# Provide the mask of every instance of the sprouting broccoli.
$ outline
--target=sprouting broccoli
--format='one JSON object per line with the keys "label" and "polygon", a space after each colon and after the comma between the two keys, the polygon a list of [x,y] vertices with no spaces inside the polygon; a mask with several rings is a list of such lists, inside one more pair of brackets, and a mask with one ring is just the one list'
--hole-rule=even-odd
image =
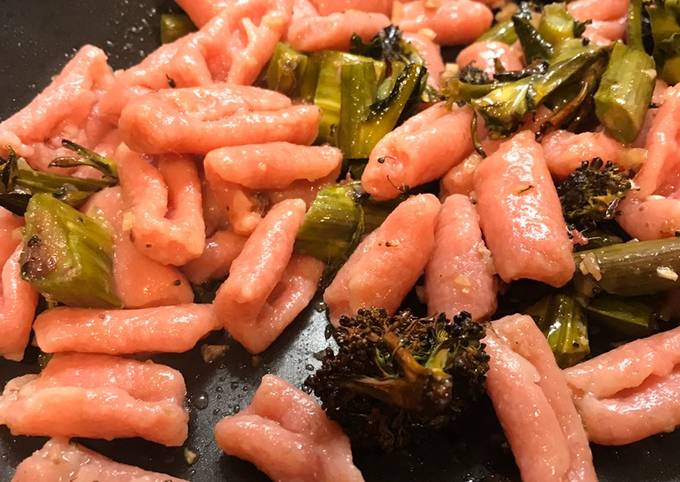
{"label": "sprouting broccoli", "polygon": [[398,60],[405,61],[410,61],[409,57],[416,51],[403,40],[399,27],[393,25],[389,25],[380,31],[368,42],[364,42],[358,34],[354,33],[350,40],[350,53],[373,58],[377,60],[383,60],[394,61]]}
{"label": "sprouting broccoli", "polygon": [[51,162],[49,166],[64,167],[91,166],[102,173],[102,179],[88,179],[34,170],[23,158],[18,157],[9,146],[7,158],[0,158],[0,206],[18,215],[24,215],[29,201],[34,194],[43,193],[50,193],[56,198],[72,206],[80,206],[94,193],[106,187],[117,184],[117,169],[113,161],[68,140],[62,140],[63,146],[75,152],[78,157],[63,157],[57,158]]}
{"label": "sprouting broccoli", "polygon": [[489,358],[481,341],[485,334],[485,326],[473,321],[468,313],[461,313],[450,320],[443,314],[420,319],[407,311],[392,316],[382,309],[363,309],[354,317],[343,317],[334,335],[339,348],[336,354],[329,346],[323,354],[322,367],[305,381],[305,386],[318,396],[330,417],[338,421],[357,445],[378,446],[388,451],[406,445],[421,434],[449,426],[476,400],[484,394]]}
{"label": "sprouting broccoli", "polygon": [[557,188],[565,219],[569,223],[580,229],[592,228],[599,222],[610,220],[615,217],[617,207],[620,201],[632,187],[631,174],[622,170],[611,162],[604,163],[599,157],[589,161],[583,161],[580,167],[570,174]]}
{"label": "sprouting broccoli", "polygon": [[458,77],[461,82],[478,85],[491,83],[492,81],[491,77],[484,71],[474,66],[474,63],[470,63],[461,69]]}

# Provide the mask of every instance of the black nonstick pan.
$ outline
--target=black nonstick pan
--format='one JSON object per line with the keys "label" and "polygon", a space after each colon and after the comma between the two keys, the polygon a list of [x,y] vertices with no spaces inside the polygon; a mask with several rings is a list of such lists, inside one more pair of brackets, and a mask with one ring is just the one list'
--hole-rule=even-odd
{"label": "black nonstick pan", "polygon": [[[154,357],[159,361],[170,364],[183,372],[188,386],[191,411],[190,438],[185,446],[199,456],[192,466],[187,463],[183,448],[167,448],[137,439],[108,442],[84,440],[84,444],[116,460],[200,482],[222,481],[239,482],[269,480],[250,464],[223,455],[214,442],[213,427],[219,419],[246,406],[262,374],[275,373],[299,386],[316,364],[313,354],[325,347],[325,315],[313,304],[286,331],[263,356],[253,359],[236,343],[226,340],[229,349],[224,359],[210,365],[204,362],[198,349],[186,354]],[[137,63],[159,44],[159,15],[177,7],[163,0],[0,0],[0,118],[6,118],[33,98],[81,45],[91,43],[105,49],[115,69]],[[355,460],[368,482],[519,481],[512,457],[488,402],[482,402],[464,425],[406,451],[391,454],[355,453]],[[619,448],[593,447],[596,468],[602,482],[680,481],[680,432],[651,438],[639,443]],[[0,430],[0,482],[9,481],[17,464],[42,445],[45,439],[11,436],[3,426]],[[0,384],[18,375],[38,371],[37,352],[31,348],[24,363],[0,361]],[[225,343],[224,334],[214,334],[208,342]]]}

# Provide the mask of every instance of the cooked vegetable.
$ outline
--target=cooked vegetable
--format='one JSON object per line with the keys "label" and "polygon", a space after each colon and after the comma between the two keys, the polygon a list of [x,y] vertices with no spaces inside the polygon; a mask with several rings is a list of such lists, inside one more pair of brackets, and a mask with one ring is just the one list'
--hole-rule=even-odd
{"label": "cooked vegetable", "polygon": [[355,159],[367,157],[363,155],[360,137],[361,125],[367,117],[369,109],[377,94],[377,86],[375,70],[372,62],[344,63],[341,68],[341,97],[340,120],[338,130],[338,145],[347,159]]}
{"label": "cooked vegetable", "polygon": [[406,445],[415,437],[445,427],[462,415],[468,407],[483,396],[489,357],[480,341],[485,335],[484,325],[474,322],[467,313],[462,313],[450,320],[442,314],[426,318],[418,318],[407,311],[391,316],[381,309],[362,309],[355,318],[343,317],[334,335],[339,348],[336,354],[330,347],[324,351],[321,368],[306,380],[305,385],[319,397],[328,415],[339,422],[356,445],[379,446],[388,451]]}
{"label": "cooked vegetable", "polygon": [[517,36],[512,19],[500,22],[493,26],[478,38],[477,41],[496,41],[511,45],[517,40]]}
{"label": "cooked vegetable", "polygon": [[395,78],[393,88],[389,89],[389,93],[385,98],[380,98],[380,87],[378,91],[378,100],[369,107],[366,118],[356,127],[356,138],[352,141],[351,158],[368,158],[375,145],[388,133],[394,129],[400,119],[415,108],[420,101],[420,97],[426,82],[426,68],[419,64],[409,62]]}
{"label": "cooked vegetable", "polygon": [[604,163],[599,157],[589,161],[583,161],[580,167],[570,174],[557,188],[565,219],[569,223],[580,229],[592,228],[600,222],[614,219],[619,202],[632,187],[631,174],[622,170],[611,162]]}
{"label": "cooked vegetable", "polygon": [[528,3],[523,2],[518,12],[512,16],[512,20],[514,28],[523,50],[526,63],[530,64],[536,60],[549,60],[553,55],[553,47],[532,24],[532,14]]}
{"label": "cooked vegetable", "polygon": [[564,4],[560,3],[554,3],[543,6],[542,15],[538,27],[538,32],[546,42],[551,45],[556,46],[569,39],[581,37],[585,27],[585,23],[576,21],[568,12]]}
{"label": "cooked vegetable", "polygon": [[29,201],[25,216],[24,247],[20,260],[23,278],[30,283],[49,301],[62,303],[74,307],[118,307],[122,305],[115,294],[112,270],[112,257],[113,245],[111,233],[97,222],[49,194],[36,194]]}
{"label": "cooked vegetable", "polygon": [[86,166],[91,167],[101,172],[105,179],[114,183],[117,181],[118,175],[116,163],[112,160],[80,145],[66,139],[62,139],[62,146],[74,152],[80,157],[60,157],[53,160],[49,166],[62,167],[75,167]]}
{"label": "cooked vegetable", "polygon": [[602,290],[611,294],[630,296],[651,294],[678,287],[680,283],[679,279],[680,267],[680,237],[676,237],[647,241],[633,241],[611,245],[596,249],[581,251],[574,254],[577,269],[574,280],[579,292],[589,296],[596,290]]}
{"label": "cooked vegetable", "polygon": [[546,297],[528,309],[526,314],[530,314],[544,333],[559,365],[563,368],[571,366],[586,358],[590,352],[587,321],[581,306],[575,298],[566,294],[555,294]]}
{"label": "cooked vegetable", "polygon": [[308,56],[295,50],[285,43],[279,42],[276,46],[268,67],[266,75],[267,88],[271,90],[275,90],[284,94],[290,97],[299,97],[309,58]]}
{"label": "cooked vegetable", "polygon": [[659,73],[659,77],[670,84],[674,84],[680,81],[680,25],[677,19],[677,13],[670,2],[656,2],[645,5],[649,17],[652,37],[654,42],[654,57]]}
{"label": "cooked vegetable", "polygon": [[170,43],[196,30],[196,28],[187,15],[183,14],[162,14],[160,21],[160,29],[161,41],[163,44]]}
{"label": "cooked vegetable", "polygon": [[658,322],[659,316],[653,306],[644,299],[606,295],[601,295],[591,300],[586,304],[585,309],[590,319],[606,328],[608,335],[613,335],[624,338],[638,338],[647,336],[658,329]]}
{"label": "cooked vegetable", "polygon": [[518,129],[527,113],[534,110],[546,100],[548,96],[567,83],[573,81],[591,66],[605,53],[601,48],[591,45],[584,46],[579,42],[579,47],[566,46],[555,54],[545,74],[534,74],[516,81],[501,84],[485,96],[473,100],[469,103],[485,118],[487,128],[494,137],[508,136]]}
{"label": "cooked vegetable", "polygon": [[[79,206],[91,195],[100,190],[116,183],[117,179],[113,177],[107,177],[103,179],[85,179],[33,170],[24,159],[18,157],[11,149],[7,159],[0,159],[0,205],[18,215],[23,215],[32,196],[38,193],[51,193],[56,198],[72,206]],[[89,160],[80,161],[74,158],[71,165],[91,165]],[[115,165],[110,165],[102,168],[115,174]]]}
{"label": "cooked vegetable", "polygon": [[336,265],[346,260],[363,236],[369,233],[379,226],[396,204],[391,202],[379,203],[372,201],[362,194],[360,188],[360,182],[351,182],[327,186],[320,190],[306,215],[302,226],[298,232],[295,248],[298,253],[311,255],[331,265]]}
{"label": "cooked vegetable", "polygon": [[356,33],[352,35],[350,41],[351,45],[350,49],[350,53],[372,58],[377,60],[396,61],[400,61],[407,62],[417,60],[422,64],[422,59],[420,59],[418,54],[413,47],[402,39],[401,32],[396,25],[391,25],[378,32],[369,42],[365,43]]}
{"label": "cooked vegetable", "polygon": [[618,41],[614,46],[606,69],[594,98],[596,115],[609,134],[621,142],[630,143],[634,141],[641,128],[652,97],[656,76],[654,59],[645,52],[642,39],[642,13],[641,0],[631,0],[629,5],[628,22],[628,46]]}

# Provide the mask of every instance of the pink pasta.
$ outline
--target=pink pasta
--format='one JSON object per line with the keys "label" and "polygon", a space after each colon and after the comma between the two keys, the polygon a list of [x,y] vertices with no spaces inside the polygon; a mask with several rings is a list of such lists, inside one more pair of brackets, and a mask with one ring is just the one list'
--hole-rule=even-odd
{"label": "pink pasta", "polygon": [[444,313],[450,318],[463,311],[470,313],[474,319],[481,320],[488,318],[496,309],[496,298],[497,284],[492,260],[490,254],[483,241],[479,223],[479,218],[473,205],[466,196],[457,194],[448,197],[444,202],[437,221],[434,250],[425,271],[425,289],[429,314]]}
{"label": "pink pasta", "polygon": [[21,462],[17,467],[12,482],[56,481],[89,482],[93,481],[106,482],[188,482],[183,479],[176,478],[165,474],[147,471],[140,468],[116,462],[93,451],[63,438],[54,438],[45,443],[43,447]]}
{"label": "pink pasta", "polygon": [[184,407],[185,387],[183,377],[178,371],[159,364],[103,355],[61,354],[54,356],[40,374],[21,376],[8,382],[0,399],[0,424],[7,425],[14,435],[33,435],[59,437],[80,437],[110,439],[125,437],[140,437],[169,446],[179,446],[186,440],[188,429],[188,415]]}
{"label": "pink pasta", "polygon": [[492,25],[493,15],[490,9],[482,3],[469,0],[436,0],[432,1],[418,0],[407,2],[402,2],[395,0],[392,21],[406,32],[417,32],[423,29],[427,29],[435,33],[434,40],[441,45],[461,45],[471,43]]}
{"label": "pink pasta", "polygon": [[40,170],[47,170],[49,162],[59,155],[64,155],[69,152],[61,147],[62,138],[67,138],[89,147],[95,147],[109,131],[110,127],[102,127],[99,117],[94,109],[95,104],[113,81],[112,71],[108,65],[105,53],[96,47],[86,45],[79,50],[63,69],[41,93],[27,106],[9,118],[0,123],[0,152],[4,152],[6,147],[10,146],[20,155],[26,158],[33,167]]}
{"label": "pink pasta", "polygon": [[218,291],[214,304],[217,315],[223,321],[228,332],[251,353],[258,353],[266,349],[306,306],[312,299],[323,269],[323,263],[312,258],[300,256],[292,256],[294,240],[305,213],[305,203],[300,200],[286,200],[274,206],[245,243],[240,254],[231,264],[230,275]]}
{"label": "pink pasta", "polygon": [[680,423],[680,403],[676,394],[680,386],[680,372],[677,367],[680,362],[680,329],[676,328],[670,331],[633,341],[585,362],[565,370],[566,377],[590,439],[596,443],[608,445],[619,445],[631,443],[657,433],[673,431]]}
{"label": "pink pasta", "polygon": [[488,392],[511,447],[522,476],[522,480],[528,482],[561,481],[597,481],[588,440],[571,398],[564,376],[557,365],[546,339],[530,317],[521,315],[514,315],[492,322],[485,338],[486,350],[490,357],[487,385]]}
{"label": "pink pasta", "polygon": [[562,286],[571,279],[575,269],[572,257],[572,243],[568,236],[559,199],[544,158],[541,146],[535,142],[533,132],[523,131],[503,143],[497,151],[482,162],[475,171],[474,184],[481,227],[487,244],[492,253],[498,274],[506,282],[522,278],[535,279],[554,286]]}
{"label": "pink pasta", "polygon": [[353,316],[360,308],[381,307],[391,313],[395,312],[408,292],[412,288],[425,267],[434,247],[435,226],[440,207],[438,200],[433,195],[427,194],[412,197],[401,203],[385,220],[380,227],[366,237],[357,247],[348,260],[337,273],[333,281],[324,292],[324,300],[329,308],[331,322],[337,323],[342,315]]}
{"label": "pink pasta", "polygon": [[131,149],[148,154],[179,153],[205,154],[220,147],[281,141],[299,144],[311,144],[316,137],[320,115],[318,107],[309,105],[293,105],[288,98],[275,92],[252,87],[216,83],[206,87],[165,90],[145,95],[130,102],[122,113],[119,126],[123,139]]}
{"label": "pink pasta", "polygon": [[50,353],[63,352],[100,353],[113,355],[156,352],[177,353],[186,352],[195,346],[198,341],[220,325],[210,305],[200,305],[189,304],[129,310],[110,310],[58,307],[43,312],[36,318],[34,326],[37,344],[43,352]]}
{"label": "pink pasta", "polygon": [[129,150],[124,144],[116,152],[116,157],[119,167],[119,175],[123,198],[126,208],[126,214],[129,218],[132,240],[139,251],[148,257],[166,265],[181,265],[201,255],[205,241],[205,228],[202,213],[201,187],[195,162],[191,158],[172,155],[160,156],[156,167],[149,159]]}
{"label": "pink pasta", "polygon": [[363,482],[363,477],[353,463],[349,440],[337,424],[329,419],[316,400],[277,377],[272,375],[265,375],[249,406],[235,415],[223,418],[215,427],[215,436],[218,444],[226,453],[252,462],[272,479],[282,482],[329,482],[333,481],[354,482]]}
{"label": "pink pasta", "polygon": [[[470,127],[473,112],[467,107],[449,109],[444,103],[438,103],[414,116],[379,141],[372,151],[367,165],[362,176],[362,187],[376,199],[392,199],[398,197],[401,192],[439,178],[455,165],[461,162],[473,150]],[[451,133],[455,133],[455,140],[450,139]]]}
{"label": "pink pasta", "polygon": [[123,212],[124,206],[120,187],[106,189],[94,195],[82,209],[88,214],[105,221],[112,230],[114,244],[113,263],[113,271],[116,293],[126,308],[136,308],[189,303],[193,302],[193,293],[187,278],[175,267],[162,264],[142,254],[135,246],[130,237],[130,229],[123,225]]}
{"label": "pink pasta", "polygon": [[382,29],[390,25],[389,17],[381,13],[372,13],[360,10],[351,9],[336,13],[330,13],[326,15],[320,14],[308,0],[295,0],[292,20],[287,35],[287,40],[293,48],[307,52],[311,52],[330,49],[337,50],[348,50],[350,45],[350,38],[354,33],[367,42]]}

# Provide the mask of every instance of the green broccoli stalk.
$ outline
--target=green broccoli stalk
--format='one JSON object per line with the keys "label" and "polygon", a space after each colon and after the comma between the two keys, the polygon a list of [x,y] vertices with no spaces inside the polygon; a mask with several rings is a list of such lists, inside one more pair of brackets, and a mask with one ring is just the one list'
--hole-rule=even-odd
{"label": "green broccoli stalk", "polygon": [[334,335],[339,348],[336,354],[330,347],[324,351],[321,368],[305,381],[305,386],[318,396],[329,416],[339,422],[357,445],[378,446],[387,451],[407,445],[416,436],[449,426],[475,401],[483,397],[489,358],[481,341],[485,334],[485,325],[474,322],[468,313],[462,313],[450,320],[443,314],[420,319],[407,311],[391,316],[383,309],[361,309],[356,317],[343,317]]}
{"label": "green broccoli stalk", "polygon": [[617,166],[610,162],[604,163],[601,158],[596,158],[591,161],[583,161],[581,166],[569,175],[557,188],[565,219],[569,223],[579,229],[593,228],[597,223],[614,219],[618,204],[632,187],[629,172],[623,171]]}

